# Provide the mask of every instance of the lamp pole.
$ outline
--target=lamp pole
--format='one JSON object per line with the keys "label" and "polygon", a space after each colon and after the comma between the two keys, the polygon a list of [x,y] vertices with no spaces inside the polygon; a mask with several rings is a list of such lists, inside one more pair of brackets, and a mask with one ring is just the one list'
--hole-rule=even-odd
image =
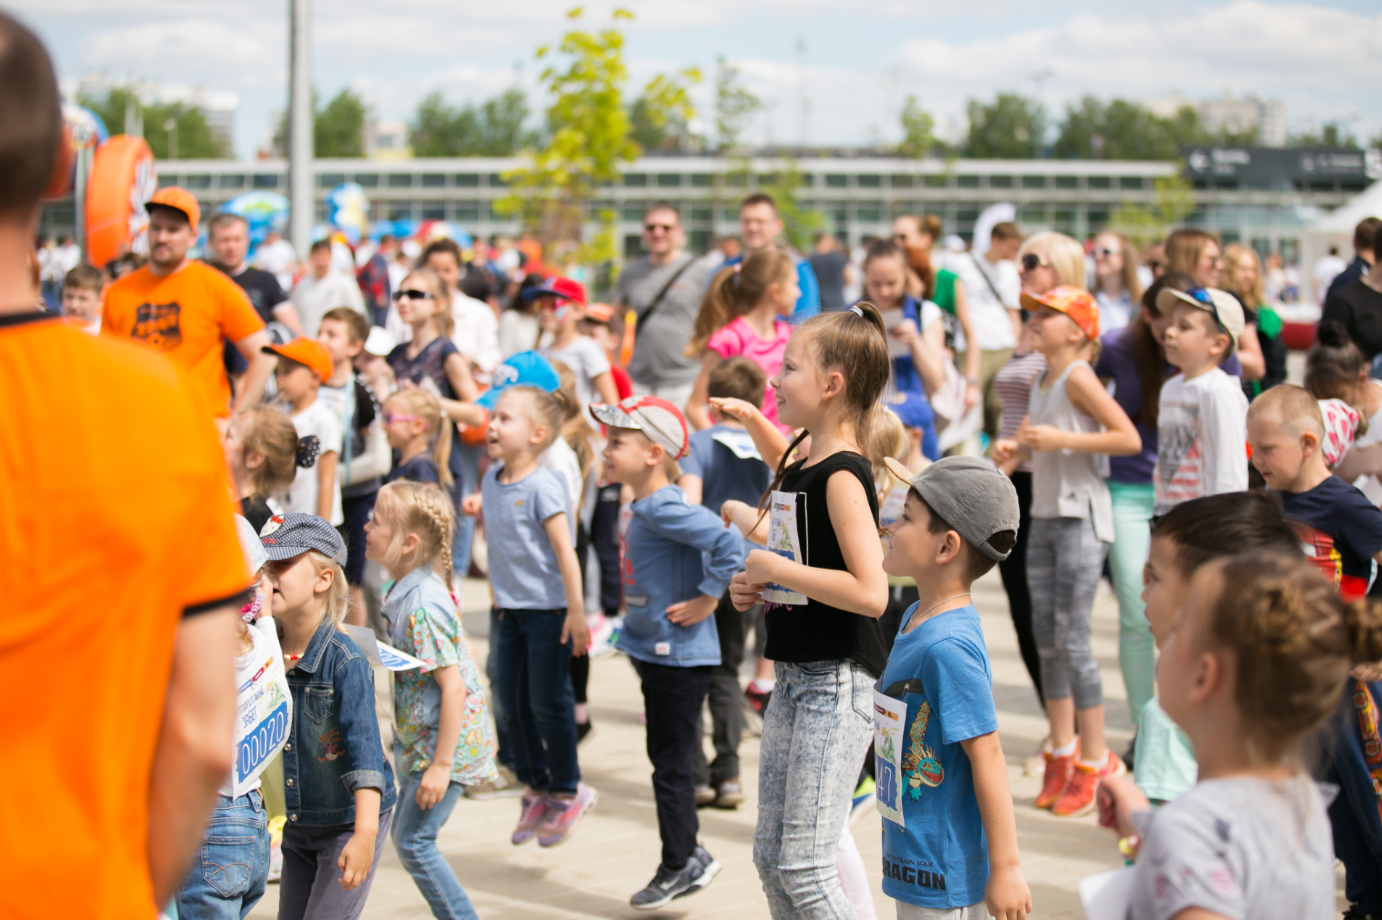
{"label": "lamp pole", "polygon": [[311,232],[315,217],[315,204],[313,195],[314,167],[313,109],[311,86],[311,44],[310,40],[311,0],[290,0],[290,93],[288,134],[289,238],[299,258],[305,259],[311,243]]}

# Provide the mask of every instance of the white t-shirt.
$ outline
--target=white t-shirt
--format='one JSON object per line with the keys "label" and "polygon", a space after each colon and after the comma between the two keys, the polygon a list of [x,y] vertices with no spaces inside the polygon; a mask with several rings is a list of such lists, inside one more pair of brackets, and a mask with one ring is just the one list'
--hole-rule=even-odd
{"label": "white t-shirt", "polygon": [[1347,264],[1341,257],[1334,255],[1326,255],[1317,261],[1313,269],[1313,276],[1318,284],[1318,289],[1322,300],[1334,278],[1347,268]]}
{"label": "white t-shirt", "polygon": [[[1005,260],[995,264],[980,256],[965,252],[948,261],[949,268],[957,274],[963,283],[972,327],[980,349],[985,351],[1015,348],[1016,343],[1012,316],[1009,310],[1018,310],[1021,281],[1015,264]],[[956,351],[963,351],[966,346],[962,334],[957,332]],[[994,297],[995,287],[1000,297]]]}
{"label": "white t-shirt", "polygon": [[559,360],[566,364],[575,373],[577,395],[583,413],[592,402],[599,400],[599,394],[594,390],[593,379],[610,371],[610,364],[605,353],[596,342],[584,336],[577,336],[574,341],[563,349],[543,348],[540,353],[550,360]]}
{"label": "white t-shirt", "polygon": [[1155,489],[1155,514],[1163,514],[1184,501],[1223,493],[1248,490],[1248,476],[1245,427],[1248,404],[1238,379],[1217,367],[1187,382],[1182,374],[1168,379],[1162,387],[1159,400],[1158,455],[1153,477]]}
{"label": "white t-shirt", "polygon": [[333,309],[346,306],[366,316],[362,292],[353,277],[331,271],[323,279],[317,279],[311,274],[305,275],[293,290],[291,298],[297,310],[304,338],[316,338],[322,315]]}
{"label": "white t-shirt", "polygon": [[[330,522],[333,526],[343,524],[342,502],[340,492],[340,472],[339,459],[342,446],[343,432],[336,413],[321,400],[317,399],[300,413],[289,415],[300,438],[316,436],[321,444],[317,459],[329,452],[336,453],[338,460],[338,474],[335,480]],[[315,463],[310,467],[298,467],[292,485],[279,499],[285,511],[318,514],[319,470]]]}
{"label": "white t-shirt", "polygon": [[561,436],[551,446],[536,458],[540,466],[560,476],[566,484],[570,501],[570,507],[567,512],[570,521],[573,541],[575,540],[576,528],[583,491],[579,460],[575,452]]}
{"label": "white t-shirt", "polygon": [[497,338],[501,355],[506,358],[518,353],[535,349],[541,330],[537,315],[507,308],[501,313],[498,323]]}
{"label": "white t-shirt", "polygon": [[234,663],[237,692],[234,738],[235,749],[234,768],[218,790],[221,796],[236,797],[261,787],[260,775],[287,740],[287,728],[292,722],[291,694],[286,679],[282,653],[273,618],[266,615],[248,626],[253,649],[235,658]]}
{"label": "white t-shirt", "polygon": [[[1361,448],[1371,446],[1382,442],[1382,407],[1368,419],[1368,428],[1366,433],[1357,437],[1353,443],[1353,447]],[[1377,478],[1369,473],[1357,478],[1353,484],[1375,505],[1382,505],[1382,485]],[[1367,385],[1377,388],[1382,388],[1382,382],[1370,378]]]}
{"label": "white t-shirt", "polygon": [[256,266],[275,275],[281,287],[286,291],[292,288],[292,269],[296,259],[296,254],[290,242],[281,238],[271,243],[263,243],[256,251],[254,262]]}
{"label": "white t-shirt", "polygon": [[454,328],[451,340],[462,354],[468,357],[479,370],[475,375],[477,383],[488,384],[492,372],[502,360],[498,339],[498,320],[493,310],[487,303],[457,292],[453,294],[452,309]]}

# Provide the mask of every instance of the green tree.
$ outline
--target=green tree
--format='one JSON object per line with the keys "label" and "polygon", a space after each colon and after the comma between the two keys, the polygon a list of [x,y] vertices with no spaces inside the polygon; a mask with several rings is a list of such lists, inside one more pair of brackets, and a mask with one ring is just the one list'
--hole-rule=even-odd
{"label": "green tree", "polygon": [[1319,131],[1307,131],[1292,135],[1288,138],[1287,147],[1318,147],[1342,149],[1359,149],[1359,144],[1347,126],[1337,122],[1323,124]]}
{"label": "green tree", "polygon": [[898,155],[917,159],[924,158],[937,149],[938,141],[934,134],[934,118],[922,108],[917,95],[908,95],[900,115],[900,119],[903,130],[903,139],[897,148]]}
{"label": "green tree", "polygon": [[801,204],[797,193],[803,185],[803,176],[794,157],[787,157],[784,171],[774,174],[768,182],[760,182],[760,189],[774,196],[779,216],[784,221],[784,234],[790,244],[800,252],[809,253],[816,235],[826,228],[825,214],[816,209],[805,209]]}
{"label": "green tree", "polygon": [[1192,184],[1177,170],[1174,174],[1153,179],[1154,198],[1151,204],[1124,202],[1111,217],[1110,228],[1130,238],[1140,246],[1162,239],[1194,210],[1195,198]]}
{"label": "green tree", "polygon": [[739,70],[728,63],[724,57],[719,57],[717,61],[714,124],[716,148],[720,153],[734,155],[741,152],[742,137],[753,114],[761,108],[761,101],[742,84]]}
{"label": "green tree", "polygon": [[366,108],[362,99],[349,88],[344,88],[322,109],[316,110],[314,122],[314,144],[316,157],[356,158],[365,156],[364,134],[365,130]]}
{"label": "green tree", "polygon": [[689,124],[694,114],[694,107],[689,95],[689,87],[700,82],[701,75],[698,69],[689,68],[674,76],[658,75],[648,83],[643,92],[630,106],[629,117],[633,139],[642,149],[684,152],[692,150],[694,143]]}
{"label": "green tree", "polygon": [[1137,103],[1116,99],[1106,103],[1092,96],[1085,96],[1078,104],[1068,105],[1054,148],[1055,155],[1062,158],[1121,160],[1171,160],[1179,156],[1181,144],[1198,143],[1201,132],[1198,117],[1193,108],[1183,107],[1175,118],[1161,118]]}
{"label": "green tree", "polygon": [[1044,110],[1038,102],[1014,93],[999,93],[992,104],[970,99],[967,104],[969,127],[964,149],[965,155],[972,158],[1004,158],[1021,159],[1034,157],[1040,149],[1045,132],[1046,118]]}
{"label": "green tree", "polygon": [[458,107],[449,106],[438,91],[431,93],[420,102],[410,126],[410,143],[416,157],[497,156],[516,155],[523,147],[536,146],[538,139],[537,134],[524,127],[530,113],[526,97],[520,89],[513,88],[485,101],[478,106],[468,103]]}
{"label": "green tree", "polygon": [[[176,103],[141,104],[136,98],[133,103],[142,111],[144,137],[158,160],[171,159],[174,135],[176,139],[176,159],[227,158],[231,153],[212,132],[200,107]],[[126,133],[125,118],[131,94],[127,88],[114,87],[101,97],[79,95],[77,102],[97,113],[102,119],[111,135]]]}
{"label": "green tree", "polygon": [[465,155],[473,138],[478,135],[478,119],[473,107],[467,106],[457,109],[446,104],[440,92],[432,92],[420,101],[410,126],[409,139],[414,155],[420,157],[449,157]]}

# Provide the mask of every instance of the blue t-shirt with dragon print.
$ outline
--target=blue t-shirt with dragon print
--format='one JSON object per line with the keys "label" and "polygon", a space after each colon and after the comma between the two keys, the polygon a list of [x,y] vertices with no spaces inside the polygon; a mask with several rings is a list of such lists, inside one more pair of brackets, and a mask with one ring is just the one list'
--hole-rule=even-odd
{"label": "blue t-shirt with dragon print", "polygon": [[[886,695],[906,702],[907,732],[902,750],[903,828],[888,819],[883,821],[883,890],[889,897],[927,908],[960,908],[982,901],[988,879],[987,843],[974,789],[971,764],[960,742],[997,730],[990,666],[978,614],[971,604],[932,617],[908,632],[899,632],[879,687]],[[904,630],[917,606],[913,605],[903,618]]]}

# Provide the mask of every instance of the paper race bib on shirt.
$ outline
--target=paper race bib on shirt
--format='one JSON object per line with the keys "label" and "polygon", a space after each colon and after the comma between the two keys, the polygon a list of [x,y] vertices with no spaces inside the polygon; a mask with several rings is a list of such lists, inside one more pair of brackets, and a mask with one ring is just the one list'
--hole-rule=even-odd
{"label": "paper race bib on shirt", "polygon": [[901,762],[907,713],[906,701],[891,698],[875,689],[873,693],[874,743],[876,788],[876,806],[881,815],[901,827],[905,826],[902,808],[903,787]]}
{"label": "paper race bib on shirt", "polygon": [[738,459],[749,459],[762,460],[761,454],[748,432],[729,429],[718,432],[713,435],[713,440],[727,447]]}
{"label": "paper race bib on shirt", "polygon": [[[775,553],[800,564],[805,564],[797,527],[797,493],[773,491],[770,498],[769,532],[766,548]],[[785,605],[802,605],[808,603],[808,598],[779,584],[769,584],[763,595],[765,603]]]}

